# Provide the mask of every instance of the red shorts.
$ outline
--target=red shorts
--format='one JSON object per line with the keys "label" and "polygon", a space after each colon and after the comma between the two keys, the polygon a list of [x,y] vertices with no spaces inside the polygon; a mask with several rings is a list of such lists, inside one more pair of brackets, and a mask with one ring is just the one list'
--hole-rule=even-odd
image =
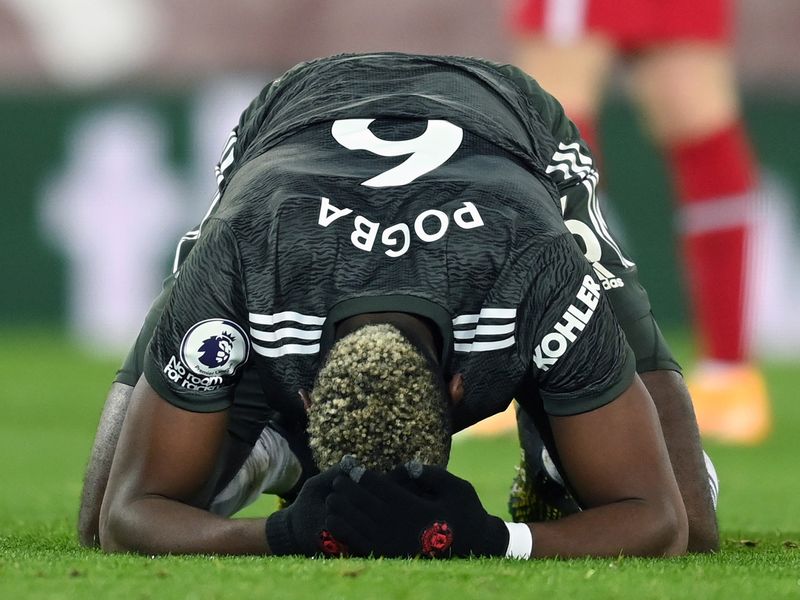
{"label": "red shorts", "polygon": [[732,0],[517,0],[511,16],[511,26],[515,33],[523,35],[534,32],[541,33],[554,40],[567,42],[588,33],[599,33],[607,36],[623,51],[632,51],[656,44],[684,40],[710,41],[726,44],[731,40],[733,4]]}

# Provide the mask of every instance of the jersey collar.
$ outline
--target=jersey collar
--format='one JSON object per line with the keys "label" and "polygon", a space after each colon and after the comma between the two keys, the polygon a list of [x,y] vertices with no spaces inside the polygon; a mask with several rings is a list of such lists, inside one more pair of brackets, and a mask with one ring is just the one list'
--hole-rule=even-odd
{"label": "jersey collar", "polygon": [[353,316],[366,313],[387,312],[402,312],[420,316],[428,319],[434,323],[438,329],[442,340],[442,351],[439,358],[440,364],[445,372],[449,372],[448,368],[452,353],[453,340],[452,325],[452,318],[448,311],[441,306],[427,299],[410,295],[381,295],[356,297],[341,301],[331,308],[324,322],[321,340],[320,356],[323,360],[334,343],[335,329],[337,324],[343,320]]}

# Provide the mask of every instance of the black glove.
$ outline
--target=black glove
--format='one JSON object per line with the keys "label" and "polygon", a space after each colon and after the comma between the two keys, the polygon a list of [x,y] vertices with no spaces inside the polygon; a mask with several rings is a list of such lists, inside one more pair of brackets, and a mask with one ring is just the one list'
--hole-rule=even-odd
{"label": "black glove", "polygon": [[489,515],[483,507],[474,488],[470,483],[447,472],[444,468],[412,463],[387,474],[381,474],[356,467],[349,474],[336,477],[333,482],[333,492],[328,496],[326,527],[336,538],[345,542],[352,554],[394,557],[424,556],[435,558],[505,555],[509,540],[509,532],[502,519]]}
{"label": "black glove", "polygon": [[312,477],[305,482],[294,502],[289,506],[270,515],[266,521],[266,534],[268,543],[273,555],[287,555],[292,554],[310,556],[321,555],[332,556],[342,556],[348,553],[347,548],[336,540],[325,528],[325,505],[326,497],[330,493],[333,480],[341,474],[340,467],[336,466],[328,470]]}

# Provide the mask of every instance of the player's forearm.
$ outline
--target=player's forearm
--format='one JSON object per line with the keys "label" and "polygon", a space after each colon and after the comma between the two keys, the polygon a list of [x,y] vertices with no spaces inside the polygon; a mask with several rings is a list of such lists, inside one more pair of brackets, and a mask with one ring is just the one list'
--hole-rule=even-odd
{"label": "player's forearm", "polygon": [[110,464],[102,466],[102,473],[98,474],[93,467],[98,466],[92,462],[85,478],[79,511],[77,526],[78,541],[82,545],[90,548],[99,546],[99,517],[103,494],[107,483]]}
{"label": "player's forearm", "polygon": [[99,516],[113,458],[120,432],[129,403],[133,387],[120,383],[114,383],[109,391],[96,434],[90,458],[86,469],[80,503],[77,528],[79,542],[86,547],[95,547],[99,545]]}
{"label": "player's forearm", "polygon": [[719,537],[715,511],[712,500],[707,470],[703,459],[701,441],[690,397],[683,379],[679,373],[672,371],[653,371],[640,374],[656,406],[673,470],[687,512],[689,527],[688,551],[693,552],[708,552],[719,548]]}
{"label": "player's forearm", "polygon": [[621,555],[638,556],[670,556],[682,554],[686,552],[687,530],[686,517],[682,510],[665,503],[650,503],[636,498],[586,510],[558,520],[531,524],[534,542],[532,557],[540,558],[547,557],[615,556]]}
{"label": "player's forearm", "polygon": [[100,540],[102,549],[107,552],[135,552],[145,554],[269,554],[265,531],[265,519],[230,519],[221,517],[201,509],[159,496],[146,496],[108,509],[108,514],[101,515]]}

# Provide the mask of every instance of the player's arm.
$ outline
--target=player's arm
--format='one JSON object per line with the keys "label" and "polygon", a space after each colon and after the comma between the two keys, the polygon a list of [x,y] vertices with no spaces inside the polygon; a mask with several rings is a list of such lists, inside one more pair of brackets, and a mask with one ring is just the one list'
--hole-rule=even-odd
{"label": "player's arm", "polygon": [[119,438],[100,515],[100,540],[103,550],[151,553],[260,553],[312,555],[325,550],[319,538],[325,498],[333,473],[321,474],[308,480],[291,506],[264,519],[233,520],[215,515],[206,509],[214,491],[227,428],[227,414],[241,372],[248,361],[250,343],[243,324],[246,320],[245,282],[237,240],[227,224],[217,219],[208,220],[202,236],[183,266],[145,353],[142,376],[134,389]]}
{"label": "player's arm", "polygon": [[[685,508],[676,481],[653,400],[634,369],[636,360],[615,317],[598,273],[580,258],[578,248],[559,240],[548,247],[551,258],[542,262],[539,270],[545,280],[554,284],[556,292],[533,285],[526,303],[531,319],[529,344],[535,344],[532,372],[548,416],[565,478],[584,511],[553,522],[533,524],[535,556],[611,555],[620,553],[642,555],[670,555],[686,552],[688,527]],[[559,356],[549,353],[549,338],[563,334],[568,345]],[[572,291],[582,278],[577,294]]]}
{"label": "player's arm", "polygon": [[604,218],[597,194],[599,178],[592,155],[575,126],[566,116],[558,101],[547,93],[529,76],[515,67],[506,65],[501,68],[530,99],[542,121],[547,124],[553,136],[554,146],[545,169],[557,187],[564,222],[575,237],[589,262],[601,280],[616,316],[636,357],[637,369],[656,406],[671,462],[687,511],[690,531],[688,549],[694,552],[706,552],[716,550],[720,544],[713,496],[691,398],[677,362],[672,356],[652,314],[647,293],[639,281],[636,264],[625,255]]}
{"label": "player's arm", "polygon": [[290,507],[273,513],[269,518],[231,519],[216,515],[206,510],[214,487],[218,459],[226,433],[227,411],[194,412],[180,408],[167,401],[142,377],[134,390],[118,443],[100,516],[100,544],[105,552],[131,551],[147,554],[295,554],[309,556],[338,552],[326,546],[323,536],[325,499],[338,472],[335,468],[310,478]]}
{"label": "player's arm", "polygon": [[119,440],[100,517],[100,542],[105,551],[132,551],[151,554],[178,553],[264,554],[268,552],[264,519],[229,519],[217,516],[202,508],[208,494],[208,486],[226,433],[227,411],[204,413],[186,411],[167,402],[142,378],[134,390],[127,416]]}
{"label": "player's arm", "polygon": [[213,218],[206,223],[201,239],[186,259],[147,347],[143,364],[144,375],[135,386],[118,440],[100,516],[100,543],[105,551],[127,550],[150,553],[214,552],[233,553],[265,552],[263,520],[259,531],[258,522],[223,519],[205,510],[226,431],[227,412],[240,372],[247,360],[249,342],[241,325],[244,302],[241,262],[236,239],[225,223]]}
{"label": "player's arm", "polygon": [[122,383],[115,382],[109,391],[98,426],[84,478],[77,525],[79,542],[86,547],[95,547],[99,545],[99,518],[102,501],[106,488],[114,454],[133,388]]}
{"label": "player's arm", "polygon": [[655,408],[644,385],[637,376],[631,385],[615,400],[595,410],[572,416],[550,417],[554,437],[566,476],[585,510],[559,520],[529,524],[533,532],[533,555],[537,557],[610,556],[618,555],[665,556],[680,554],[686,551],[688,528],[686,513],[670,463]]}
{"label": "player's arm", "polygon": [[[636,367],[655,404],[671,462],[689,517],[689,551],[704,552],[717,550],[719,542],[715,508],[698,428],[689,393],[677,362],[672,356],[651,311],[647,293],[639,283],[637,266],[624,256],[605,225],[594,191],[594,181],[572,180],[561,189],[564,219],[604,287],[613,311],[636,358]],[[588,157],[588,150],[584,149],[584,156]]]}
{"label": "player's arm", "polygon": [[[602,284],[617,319],[636,358],[636,367],[655,404],[671,462],[686,508],[689,520],[689,551],[705,552],[717,549],[719,541],[715,509],[700,437],[689,393],[677,362],[673,357],[652,314],[647,293],[639,282],[637,266],[624,255],[604,220],[595,191],[597,176],[593,168],[579,174],[568,168],[566,175],[563,168],[571,156],[586,165],[591,165],[591,155],[574,130],[572,134],[578,147],[554,156],[549,168],[559,183],[564,222],[573,234]],[[570,131],[575,128],[570,122],[563,126]]]}
{"label": "player's arm", "polygon": [[151,307],[137,338],[108,393],[97,428],[93,445],[85,473],[78,518],[78,539],[81,544],[88,547],[95,547],[99,545],[98,531],[100,510],[118,440],[134,387],[142,373],[144,352],[166,303],[175,281],[171,276],[165,283],[163,290]]}
{"label": "player's arm", "polygon": [[688,390],[681,373],[671,370],[655,370],[639,373],[650,394],[657,410],[661,427],[673,470],[684,502],[689,524],[688,552],[710,552],[719,549],[719,535],[712,489],[716,484],[706,466],[700,436]]}
{"label": "player's arm", "polygon": [[[107,396],[97,429],[84,478],[77,525],[79,542],[84,546],[93,547],[99,545],[98,530],[99,515],[115,451],[133,389],[142,372],[142,361],[144,350],[160,317],[175,281],[173,276],[165,281],[164,288],[151,307],[134,345]],[[216,211],[223,190],[229,178],[235,159],[242,151],[242,143],[237,144],[238,125],[228,137],[219,160],[214,169],[218,187],[204,221]],[[178,242],[173,263],[173,274],[177,272],[199,236],[201,225],[184,234]]]}

